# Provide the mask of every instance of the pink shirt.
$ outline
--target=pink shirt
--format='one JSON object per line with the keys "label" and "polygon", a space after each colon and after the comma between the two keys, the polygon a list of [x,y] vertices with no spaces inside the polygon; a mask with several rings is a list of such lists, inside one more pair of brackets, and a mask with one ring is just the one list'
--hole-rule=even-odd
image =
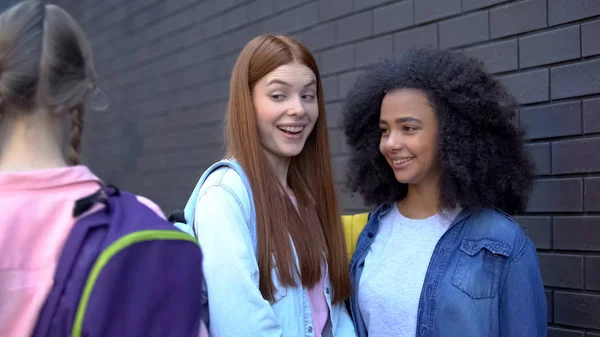
{"label": "pink shirt", "polygon": [[[4,337],[25,337],[31,334],[37,320],[38,315],[53,284],[54,274],[63,245],[75,221],[72,215],[73,206],[77,199],[91,194],[98,189],[100,180],[85,165],[36,171],[0,173],[0,335]],[[158,206],[146,199],[140,198],[142,202],[159,214],[163,216]]]}
{"label": "pink shirt", "polygon": [[308,290],[309,301],[311,308],[315,337],[321,337],[329,315],[329,311],[327,303],[323,292],[324,288],[324,279],[326,271],[324,267],[322,271],[322,276],[319,282],[314,286]]}
{"label": "pink shirt", "polygon": [[[308,290],[308,294],[311,310],[315,337],[322,337],[323,330],[326,324],[327,320],[329,316],[329,309],[325,298],[324,291],[324,279],[327,272],[325,265],[323,265],[321,277],[320,281]],[[290,197],[295,206],[297,207],[296,197]]]}

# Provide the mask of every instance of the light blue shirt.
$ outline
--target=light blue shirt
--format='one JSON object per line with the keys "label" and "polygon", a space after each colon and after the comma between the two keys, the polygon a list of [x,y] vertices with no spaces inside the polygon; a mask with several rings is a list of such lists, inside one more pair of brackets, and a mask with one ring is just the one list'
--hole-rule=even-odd
{"label": "light blue shirt", "polygon": [[[194,225],[204,256],[203,267],[208,293],[210,325],[209,332],[212,337],[285,337],[314,336],[311,311],[307,290],[300,286],[295,288],[284,287],[279,284],[275,270],[272,271],[272,278],[276,289],[275,296],[276,302],[270,303],[263,298],[259,290],[259,272],[255,247],[256,227],[252,200],[241,177],[230,167],[221,167],[213,172],[201,187],[195,213]],[[332,304],[330,279],[326,273],[323,290],[330,312],[331,333],[336,337],[356,337],[353,324],[344,303]]]}

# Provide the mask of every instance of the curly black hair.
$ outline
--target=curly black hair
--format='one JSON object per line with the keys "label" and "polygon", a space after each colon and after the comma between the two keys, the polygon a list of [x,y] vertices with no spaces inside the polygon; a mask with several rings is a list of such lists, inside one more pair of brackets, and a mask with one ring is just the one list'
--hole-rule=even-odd
{"label": "curly black hair", "polygon": [[418,48],[410,50],[402,57],[392,57],[379,61],[360,76],[349,92],[342,111],[344,129],[351,152],[347,170],[348,180],[347,184],[351,192],[360,194],[368,206],[401,200],[406,196],[408,186],[397,181],[392,170],[379,150],[381,132],[379,126],[380,109],[385,93],[397,89],[408,88],[423,91],[432,103],[439,122],[439,158],[442,166],[440,209],[453,208],[459,205],[463,208],[475,211],[485,208],[496,208],[511,214],[525,209],[532,182],[533,164],[524,147],[524,132],[518,125],[516,114],[518,107],[515,101],[502,85],[482,69],[480,62],[456,52]]}

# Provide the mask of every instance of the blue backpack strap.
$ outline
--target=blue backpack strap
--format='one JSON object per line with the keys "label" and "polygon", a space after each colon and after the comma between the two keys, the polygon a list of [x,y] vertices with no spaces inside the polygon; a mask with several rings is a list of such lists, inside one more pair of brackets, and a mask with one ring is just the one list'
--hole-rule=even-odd
{"label": "blue backpack strap", "polygon": [[256,250],[257,241],[255,228],[253,228],[255,216],[255,210],[251,187],[248,179],[242,167],[235,160],[222,160],[210,166],[203,174],[196,185],[184,209],[183,214],[178,220],[176,215],[174,225],[181,230],[195,237],[197,237],[195,226],[195,211],[200,191],[204,183],[211,173],[222,167],[228,167],[234,170],[240,177],[248,194],[250,209],[250,219],[249,228],[252,236],[253,244]]}
{"label": "blue backpack strap", "polygon": [[[249,181],[244,171],[240,165],[233,160],[222,160],[212,165],[206,170],[198,181],[185,207],[183,212],[177,211],[168,219],[173,222],[176,227],[192,236],[197,238],[195,226],[195,212],[201,188],[207,179],[213,172],[222,167],[228,167],[232,169],[238,174],[242,181],[248,194],[250,210],[249,228],[255,253],[257,250],[257,236],[255,226],[255,210],[252,193]],[[203,309],[201,315],[202,319],[208,327],[210,323],[209,314],[208,299],[206,283],[204,281],[202,285],[203,294],[202,303]]]}

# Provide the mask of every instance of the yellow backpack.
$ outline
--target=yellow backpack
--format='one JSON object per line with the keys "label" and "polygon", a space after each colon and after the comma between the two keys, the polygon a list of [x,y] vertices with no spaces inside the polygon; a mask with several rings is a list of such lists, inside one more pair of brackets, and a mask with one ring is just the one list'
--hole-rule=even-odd
{"label": "yellow backpack", "polygon": [[352,215],[343,215],[342,218],[345,236],[347,252],[348,256],[349,263],[351,260],[357,245],[357,241],[360,234],[364,228],[367,222],[369,217],[369,212],[365,213],[361,213]]}

